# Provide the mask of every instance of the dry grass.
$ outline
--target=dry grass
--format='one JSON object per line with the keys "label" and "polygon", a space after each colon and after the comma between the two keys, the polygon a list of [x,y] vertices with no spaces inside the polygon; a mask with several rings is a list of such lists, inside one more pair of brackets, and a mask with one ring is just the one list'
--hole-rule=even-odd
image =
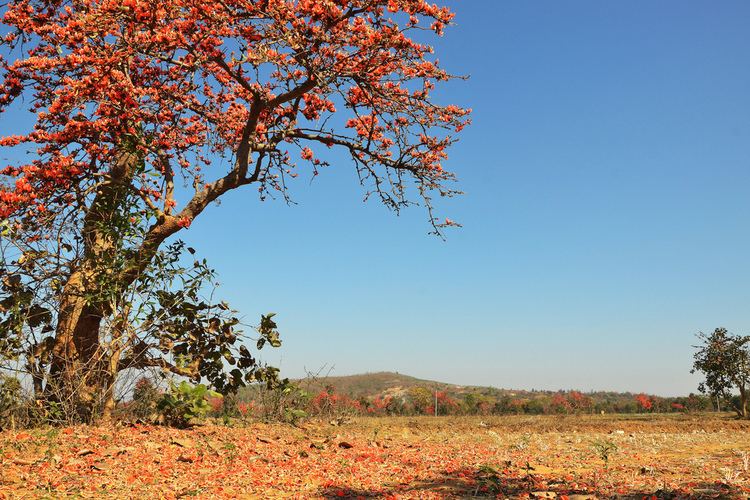
{"label": "dry grass", "polygon": [[51,429],[0,433],[0,498],[76,497],[81,498],[174,498],[188,496],[200,498],[464,498],[468,497],[607,498],[746,498],[750,479],[750,423],[737,421],[726,415],[669,415],[603,416],[513,417],[364,418],[342,425],[311,421],[299,428],[255,423],[244,427],[200,426],[184,431],[148,426]]}

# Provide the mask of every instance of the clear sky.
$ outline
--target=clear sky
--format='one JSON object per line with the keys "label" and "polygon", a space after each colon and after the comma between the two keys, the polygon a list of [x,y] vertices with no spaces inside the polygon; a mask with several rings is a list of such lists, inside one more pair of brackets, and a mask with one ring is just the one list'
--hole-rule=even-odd
{"label": "clear sky", "polygon": [[516,388],[616,389],[675,395],[696,391],[697,377],[689,374],[696,332],[723,326],[734,332],[750,334],[750,196],[750,3],[671,1],[599,2],[465,0],[449,2],[457,13],[456,24],[435,46],[442,64],[455,73],[471,75],[470,81],[453,83],[440,93],[441,102],[472,106],[474,124],[465,131],[446,166],[458,174],[464,197],[440,202],[438,213],[461,222],[464,228],[450,231],[445,242],[428,235],[427,215],[417,207],[396,217],[374,201],[363,204],[350,163],[342,159],[312,183],[300,182],[291,190],[298,205],[250,201],[252,193],[236,193],[192,226],[187,236],[220,270],[225,296],[250,319],[261,312],[277,311],[284,346],[263,356],[290,377],[328,365],[336,375],[388,370],[449,382]]}
{"label": "clear sky", "polygon": [[386,370],[453,383],[541,389],[612,389],[675,395],[696,391],[697,377],[689,374],[696,332],[723,326],[736,333],[750,334],[750,63],[750,2],[634,1],[629,2],[464,0],[448,2],[457,13],[456,23],[435,46],[443,67],[472,78],[450,84],[439,93],[439,101],[473,107],[473,125],[465,130],[445,167],[457,172],[464,197],[439,201],[437,213],[462,223],[464,227],[448,231],[446,242],[428,235],[427,213],[416,207],[396,217],[374,200],[364,204],[351,164],[341,157],[311,184],[308,178],[297,180],[291,191],[297,205],[288,206],[280,201],[258,202],[253,188],[233,194],[195,221],[183,238],[211,261],[224,284],[221,294],[251,322],[262,312],[276,311],[284,345],[261,356],[291,378],[327,366],[337,375]]}

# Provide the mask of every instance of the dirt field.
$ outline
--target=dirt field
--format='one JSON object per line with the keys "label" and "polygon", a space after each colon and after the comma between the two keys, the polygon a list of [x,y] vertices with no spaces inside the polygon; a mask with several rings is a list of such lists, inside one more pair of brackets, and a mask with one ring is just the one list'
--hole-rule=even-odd
{"label": "dirt field", "polygon": [[746,498],[750,489],[750,422],[739,422],[727,415],[597,416],[576,417],[509,417],[383,418],[361,419],[340,425],[311,421],[299,427],[259,424],[227,426],[205,424],[186,431],[151,426],[85,427],[2,432],[0,438],[0,498],[385,498],[466,498],[470,497],[587,499],[595,498]]}

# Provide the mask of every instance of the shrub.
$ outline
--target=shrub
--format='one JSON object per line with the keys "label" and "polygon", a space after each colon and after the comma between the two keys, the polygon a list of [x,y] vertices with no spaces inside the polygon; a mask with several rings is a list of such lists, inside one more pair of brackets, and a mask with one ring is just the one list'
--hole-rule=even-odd
{"label": "shrub", "polygon": [[245,407],[248,413],[252,411],[258,417],[267,421],[280,421],[294,424],[299,420],[308,416],[307,410],[310,404],[311,395],[297,384],[286,378],[277,383],[269,384],[258,384],[248,393],[253,395],[250,405]]}
{"label": "shrub", "polygon": [[25,399],[20,381],[15,377],[0,375],[0,430],[7,427],[14,428],[20,423],[22,410],[24,405]]}
{"label": "shrub", "polygon": [[610,456],[614,453],[618,451],[618,446],[613,441],[601,439],[602,440],[596,440],[592,442],[592,447],[594,450],[603,461],[606,468],[609,464]]}
{"label": "shrub", "polygon": [[327,390],[319,392],[310,402],[308,412],[312,415],[325,418],[334,418],[349,417],[362,412],[362,406],[360,402],[345,395],[335,393],[331,390]]}
{"label": "shrub", "polygon": [[207,398],[221,398],[220,394],[214,391],[210,391],[204,384],[193,385],[183,380],[178,386],[170,382],[170,388],[162,397],[157,406],[160,415],[166,425],[182,428],[189,426],[192,419],[204,417],[212,410],[212,406],[208,402]]}
{"label": "shrub", "polygon": [[137,419],[147,419],[152,418],[156,415],[159,402],[163,395],[161,391],[153,383],[150,379],[143,377],[136,382],[133,392],[131,404],[127,406],[127,413]]}

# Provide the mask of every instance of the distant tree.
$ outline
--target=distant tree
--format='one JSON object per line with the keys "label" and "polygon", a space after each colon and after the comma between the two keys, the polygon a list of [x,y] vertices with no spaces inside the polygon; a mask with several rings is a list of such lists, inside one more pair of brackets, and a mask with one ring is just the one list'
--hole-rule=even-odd
{"label": "distant tree", "polygon": [[493,414],[506,414],[514,412],[513,401],[511,397],[507,395],[503,395],[496,401],[492,411]]}
{"label": "distant tree", "polygon": [[668,412],[672,410],[671,401],[667,398],[663,398],[655,396],[651,396],[652,406],[652,412],[664,413]]}
{"label": "distant tree", "polygon": [[642,393],[635,396],[635,400],[639,408],[644,411],[650,411],[653,409],[654,401],[652,398]]}
{"label": "distant tree", "polygon": [[393,398],[390,396],[377,395],[372,401],[367,400],[367,404],[365,407],[368,414],[375,415],[385,415],[389,414],[392,408],[392,404]]}
{"label": "distant tree", "polygon": [[572,411],[572,406],[570,402],[563,392],[558,392],[553,395],[549,405],[550,411],[554,413],[567,414]]}
{"label": "distant tree", "polygon": [[637,413],[640,408],[634,399],[630,399],[626,400],[619,400],[613,401],[611,411],[615,413]]}
{"label": "distant tree", "polygon": [[690,393],[688,397],[686,398],[684,403],[688,411],[707,411],[712,409],[712,402],[710,397],[698,395]]}
{"label": "distant tree", "polygon": [[460,407],[459,403],[444,391],[437,391],[435,394],[435,403],[437,403],[437,411],[435,411],[435,407],[433,405],[430,412],[428,409],[428,413],[432,413],[440,415],[448,415],[457,413],[457,412]]}
{"label": "distant tree", "polygon": [[434,395],[428,388],[416,386],[409,389],[409,397],[416,413],[429,414],[431,409],[434,413]]}
{"label": "distant tree", "polygon": [[479,403],[479,399],[476,393],[471,392],[464,394],[463,399],[463,403],[462,401],[464,412],[467,414],[475,414],[477,411],[477,407]]}
{"label": "distant tree", "polygon": [[592,406],[592,400],[590,397],[583,394],[577,391],[571,391],[568,395],[568,399],[574,411],[581,412],[590,410]]}
{"label": "distant tree", "polygon": [[525,413],[530,414],[544,414],[545,410],[548,406],[548,398],[535,398],[530,400],[524,405],[524,409]]}
{"label": "distant tree", "polygon": [[739,398],[732,405],[739,418],[748,418],[747,400],[750,381],[750,336],[743,336],[731,334],[724,328],[717,328],[710,334],[699,333],[700,345],[694,347],[698,350],[694,355],[693,368],[690,373],[701,372],[706,379],[699,384],[698,389],[703,393],[728,400],[732,400],[733,391],[739,391]]}

